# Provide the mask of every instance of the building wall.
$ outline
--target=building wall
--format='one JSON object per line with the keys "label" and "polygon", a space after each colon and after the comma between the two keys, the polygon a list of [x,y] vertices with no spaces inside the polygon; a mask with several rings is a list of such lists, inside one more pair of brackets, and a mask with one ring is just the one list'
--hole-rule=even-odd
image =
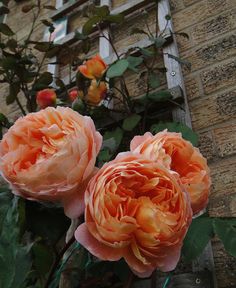
{"label": "building wall", "polygon": [[[212,181],[212,186],[209,205],[209,211],[211,216],[222,217],[236,217],[236,211],[236,116],[236,0],[171,0],[171,7],[175,32],[186,32],[189,36],[189,41],[181,36],[177,36],[179,45],[180,56],[190,61],[192,65],[191,72],[184,70],[184,75],[193,128],[200,136],[200,149],[207,159],[211,169]],[[236,260],[228,255],[219,241],[216,238],[213,242],[214,256],[217,280],[220,288],[231,288],[236,287]]]}
{"label": "building wall", "polygon": [[[236,49],[236,0],[170,0],[175,32],[186,32],[189,36],[189,40],[177,35],[180,56],[192,62],[192,71],[184,71],[184,75],[193,128],[200,136],[200,148],[203,154],[207,157],[211,170],[213,184],[210,199],[209,208],[211,216],[224,217],[236,216],[236,189],[235,185],[236,149]],[[213,243],[216,272],[219,288],[236,288],[236,260],[227,254],[218,240],[214,239]],[[24,39],[30,28],[29,24],[32,20],[29,15],[21,12],[21,7],[27,2],[19,3],[10,0],[11,14],[7,17],[7,22],[17,34],[18,39]],[[1,84],[0,112],[8,114],[12,119],[16,118],[19,114],[15,105],[6,106],[3,95],[8,93],[6,87]],[[35,40],[43,39],[44,26],[39,23],[33,38]],[[112,6],[116,7],[129,1],[124,0],[115,0]],[[117,40],[124,36],[123,43],[126,43],[125,37],[130,38],[129,34],[122,30],[124,34],[117,35]],[[40,16],[45,19],[47,15],[45,14]],[[50,1],[50,5],[54,5],[54,1]],[[47,0],[41,1],[48,4]]]}

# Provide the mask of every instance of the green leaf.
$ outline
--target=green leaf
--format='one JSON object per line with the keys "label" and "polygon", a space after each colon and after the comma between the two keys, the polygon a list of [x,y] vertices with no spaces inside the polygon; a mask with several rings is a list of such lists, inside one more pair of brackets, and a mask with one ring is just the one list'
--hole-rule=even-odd
{"label": "green leaf", "polygon": [[187,140],[191,142],[194,146],[197,146],[198,142],[198,136],[192,129],[185,125],[177,122],[160,122],[157,124],[152,125],[150,129],[152,133],[157,133],[166,129],[170,132],[178,132],[182,133],[182,137]]}
{"label": "green leaf", "polygon": [[155,93],[150,93],[148,96],[148,98],[155,102],[160,102],[165,101],[172,98],[172,94],[167,90],[162,90],[164,91],[153,92]]}
{"label": "green leaf", "polygon": [[14,34],[14,33],[8,25],[3,23],[0,23],[0,32],[7,36],[13,36]]}
{"label": "green leaf", "polygon": [[20,91],[20,83],[18,82],[14,82],[16,83],[12,83],[9,87],[9,94],[6,98],[6,104],[9,105],[13,103],[16,99],[17,96]]}
{"label": "green leaf", "polygon": [[83,33],[78,32],[80,31],[75,31],[75,35],[74,38],[78,40],[84,40],[88,38],[88,36],[83,34]]}
{"label": "green leaf", "polygon": [[34,50],[35,49],[41,52],[46,52],[53,48],[53,44],[49,42],[39,42],[34,46]]}
{"label": "green leaf", "polygon": [[112,154],[110,152],[109,148],[105,148],[101,150],[98,155],[98,160],[100,164],[102,164],[110,160],[112,156]]}
{"label": "green leaf", "polygon": [[128,68],[135,72],[138,72],[137,65],[138,67],[141,63],[142,65],[143,59],[144,58],[140,57],[129,56],[128,55],[127,60],[129,63],[129,64]]}
{"label": "green leaf", "polygon": [[152,48],[139,48],[139,49],[143,56],[148,57],[146,58],[153,57],[155,54]]}
{"label": "green leaf", "polygon": [[229,219],[225,219],[215,218],[213,224],[214,230],[215,232],[221,240],[222,241],[225,248],[228,253],[233,256],[236,257],[236,220],[235,218]]}
{"label": "green leaf", "polygon": [[54,206],[47,207],[42,205],[38,203],[27,201],[26,204],[26,223],[27,227],[33,234],[33,235],[42,237],[46,241],[48,241],[51,245],[55,244],[58,240],[68,228],[70,223],[69,219],[65,216],[62,208],[57,208]]}
{"label": "green leaf", "polygon": [[149,79],[149,84],[151,88],[155,89],[159,87],[160,85],[160,80],[158,76],[158,74],[152,72],[151,74],[150,72]]}
{"label": "green leaf", "polygon": [[212,219],[204,215],[194,219],[193,220],[188,231],[186,236],[184,240],[184,244],[182,250],[183,255],[185,259],[189,262],[197,258],[202,252],[210,240],[214,235],[213,227],[212,223]]}
{"label": "green leaf", "polygon": [[15,68],[17,64],[17,59],[11,56],[8,56],[4,58],[1,61],[1,65],[4,70],[11,70]]}
{"label": "green leaf", "polygon": [[47,246],[41,243],[35,243],[33,246],[32,251],[34,258],[34,266],[39,274],[41,278],[45,278],[46,275],[49,271],[54,260],[54,254],[52,251],[52,247]]}
{"label": "green leaf", "polygon": [[107,71],[106,76],[109,78],[119,77],[123,75],[127,69],[129,65],[129,64],[128,60],[124,59],[122,59],[115,62],[115,63],[111,65]]}
{"label": "green leaf", "polygon": [[0,113],[0,125],[6,127],[6,128],[10,128],[12,124],[11,124],[6,116],[2,113]]}
{"label": "green leaf", "polygon": [[51,84],[53,80],[53,76],[52,75],[50,72],[45,72],[41,74],[40,77],[39,77],[34,85],[34,89],[39,90],[46,88]]}
{"label": "green leaf", "polygon": [[114,130],[110,131],[106,131],[103,137],[104,140],[111,139],[111,138],[115,139],[116,146],[116,150],[118,148],[121,143],[121,142],[123,138],[124,133],[122,129],[118,127]]}
{"label": "green leaf", "polygon": [[117,14],[113,15],[109,15],[104,18],[104,20],[105,20],[111,23],[116,23],[118,24],[123,22],[124,20],[124,15],[122,14]]}
{"label": "green leaf", "polygon": [[151,37],[150,40],[154,42],[156,47],[159,48],[160,48],[166,43],[166,39],[162,37],[157,37],[155,38]]}
{"label": "green leaf", "polygon": [[82,42],[82,49],[83,53],[87,54],[90,50],[91,48],[91,40],[88,38]]}
{"label": "green leaf", "polygon": [[82,29],[82,33],[85,35],[89,35],[92,31],[94,27],[95,24],[100,23],[98,22],[102,19],[98,16],[93,16],[95,17],[90,18],[84,25]]}
{"label": "green leaf", "polygon": [[5,6],[1,6],[0,9],[0,16],[4,15],[9,13],[11,11]]}
{"label": "green leaf", "polygon": [[[23,207],[21,205],[22,200],[15,196],[13,199],[9,197],[10,202],[6,203],[6,197],[4,202],[8,207],[1,210],[0,220],[2,219],[0,239],[0,287],[9,288],[21,288],[23,285],[28,274],[31,268],[31,261],[30,250],[32,246],[31,244],[24,246],[20,244],[21,216]],[[1,197],[4,194],[0,193]]]}
{"label": "green leaf", "polygon": [[122,128],[126,131],[131,131],[137,126],[140,121],[142,117],[140,115],[136,114],[132,114],[132,115],[125,119],[123,122]]}

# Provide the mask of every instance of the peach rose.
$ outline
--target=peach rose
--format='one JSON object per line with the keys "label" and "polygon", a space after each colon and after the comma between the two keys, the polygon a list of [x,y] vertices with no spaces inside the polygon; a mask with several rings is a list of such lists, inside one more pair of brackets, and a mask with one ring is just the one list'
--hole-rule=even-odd
{"label": "peach rose", "polygon": [[90,59],[84,62],[82,66],[81,64],[78,69],[86,78],[93,79],[98,79],[102,77],[107,68],[107,65],[100,56],[99,54],[96,55]]}
{"label": "peach rose", "polygon": [[45,89],[40,91],[39,91],[36,96],[36,101],[38,106],[42,109],[43,109],[49,106],[55,106],[57,97],[56,92],[55,93],[54,89]]}
{"label": "peach rose", "polygon": [[90,87],[89,85],[88,93],[86,97],[87,102],[91,105],[95,105],[95,106],[99,104],[105,97],[107,92],[107,87],[106,83],[102,81],[99,83],[98,84],[96,80],[92,80]]}
{"label": "peach rose", "polygon": [[181,181],[190,196],[192,209],[194,214],[199,212],[207,206],[211,181],[210,174],[206,159],[202,155],[198,149],[194,147],[190,142],[183,139],[180,133],[168,132],[166,130],[153,136],[149,131],[142,136],[135,136],[131,142],[131,151],[145,155],[154,161],[162,162],[167,168],[177,172],[180,176]]}
{"label": "peach rose", "polygon": [[76,240],[79,242],[95,256],[103,260],[116,261],[123,257],[134,273],[140,277],[148,277],[157,267],[162,271],[170,271],[175,268],[179,259],[183,240],[190,224],[192,217],[192,212],[189,199],[187,193],[183,192],[183,188],[180,183],[178,174],[170,171],[157,163],[145,158],[141,155],[126,152],[117,156],[116,159],[104,165],[90,181],[85,194],[85,222],[78,227],[75,233]]}
{"label": "peach rose", "polygon": [[56,108],[49,107],[36,113],[31,113],[24,117],[17,120],[4,136],[0,144],[0,170],[4,178],[9,182],[14,193],[30,200],[61,202],[63,203],[66,214],[73,219],[83,212],[84,207],[83,200],[83,190],[86,183],[93,173],[97,154],[100,149],[102,141],[102,137],[95,129],[94,123],[90,117],[83,116],[69,108],[58,107]]}

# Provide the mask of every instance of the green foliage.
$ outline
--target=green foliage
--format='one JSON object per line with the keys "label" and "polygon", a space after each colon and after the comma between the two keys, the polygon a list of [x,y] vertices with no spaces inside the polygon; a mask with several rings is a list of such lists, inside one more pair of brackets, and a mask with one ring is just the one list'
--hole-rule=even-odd
{"label": "green foliage", "polygon": [[14,34],[14,33],[8,25],[4,23],[0,23],[0,32],[5,35],[8,36],[13,36]]}
{"label": "green foliage", "polygon": [[125,59],[122,59],[115,62],[115,63],[110,66],[106,73],[106,76],[109,78],[119,77],[123,75],[129,66],[130,65],[129,61]]}
{"label": "green foliage", "polygon": [[9,191],[4,192],[1,188],[0,199],[1,203],[0,214],[1,224],[0,247],[0,287],[9,288],[23,288],[27,276],[32,266],[30,252],[32,245],[30,244],[22,245],[20,242],[21,230],[24,220],[24,207],[22,207],[22,200],[17,197],[13,198]]}
{"label": "green foliage", "polygon": [[156,102],[161,102],[166,101],[172,98],[172,94],[167,90],[165,90],[161,91],[155,92],[148,94],[148,98],[153,101]]}
{"label": "green foliage", "polygon": [[151,126],[150,131],[155,134],[166,129],[170,132],[179,132],[181,133],[183,138],[189,141],[195,146],[197,146],[198,142],[198,136],[192,129],[185,125],[180,123],[174,122],[160,122],[157,124],[155,124]]}
{"label": "green foliage", "polygon": [[183,255],[184,257],[187,261],[191,261],[197,258],[202,252],[214,234],[212,224],[212,219],[208,217],[203,216],[193,219],[193,220],[186,236],[184,240],[184,244],[182,250]]}
{"label": "green foliage", "polygon": [[215,218],[213,222],[213,226],[215,233],[221,240],[227,252],[231,255],[235,257],[236,257],[236,220],[235,218],[229,219],[225,219]]}
{"label": "green foliage", "polygon": [[141,120],[143,118],[139,115],[137,114],[133,114],[131,115],[124,120],[123,123],[122,128],[126,131],[132,131],[138,124]]}
{"label": "green foliage", "polygon": [[133,71],[136,72],[138,72],[139,71],[137,67],[141,64],[142,64],[143,60],[143,58],[141,57],[128,56],[127,59],[127,60],[129,63],[128,68]]}

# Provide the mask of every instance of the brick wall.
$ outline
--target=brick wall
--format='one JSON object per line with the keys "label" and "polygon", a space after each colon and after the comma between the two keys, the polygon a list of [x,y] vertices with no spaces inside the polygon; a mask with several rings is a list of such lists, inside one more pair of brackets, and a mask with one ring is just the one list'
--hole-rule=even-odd
{"label": "brick wall", "polygon": [[[179,50],[181,57],[189,60],[192,64],[191,72],[184,70],[184,75],[191,115],[193,128],[200,136],[200,149],[207,158],[210,166],[213,181],[210,198],[209,209],[211,216],[228,217],[236,216],[236,134],[236,123],[235,119],[236,113],[236,0],[171,0],[171,6],[175,32],[186,32],[189,36],[189,41],[178,35]],[[221,243],[215,238],[213,245],[217,280],[220,288],[231,288],[236,287],[236,260],[228,255],[224,250]]]}

